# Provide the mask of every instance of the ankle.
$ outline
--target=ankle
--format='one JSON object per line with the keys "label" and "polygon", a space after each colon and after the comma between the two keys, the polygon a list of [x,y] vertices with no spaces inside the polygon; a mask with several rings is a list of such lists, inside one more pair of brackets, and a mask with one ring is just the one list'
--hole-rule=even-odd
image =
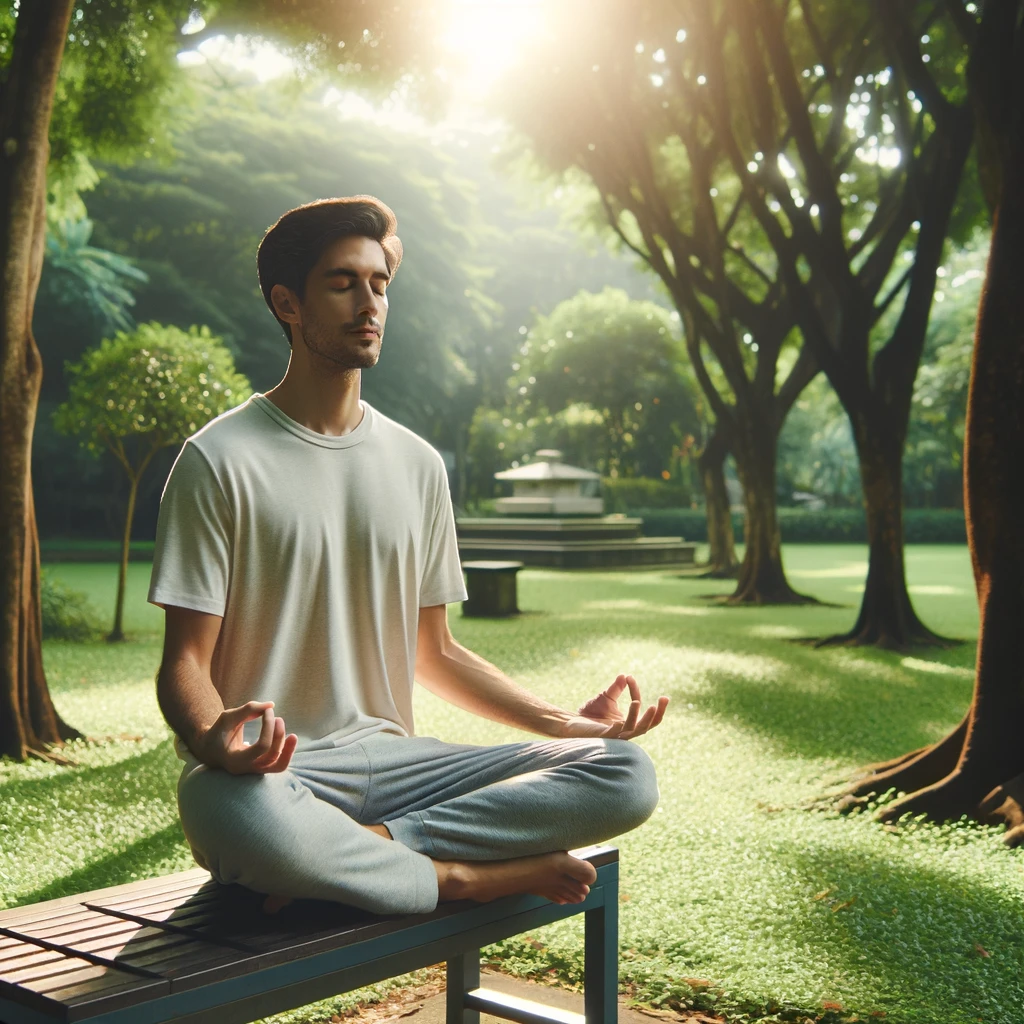
{"label": "ankle", "polygon": [[439,901],[448,901],[473,898],[473,871],[467,864],[460,862],[434,861],[435,870],[437,874]]}

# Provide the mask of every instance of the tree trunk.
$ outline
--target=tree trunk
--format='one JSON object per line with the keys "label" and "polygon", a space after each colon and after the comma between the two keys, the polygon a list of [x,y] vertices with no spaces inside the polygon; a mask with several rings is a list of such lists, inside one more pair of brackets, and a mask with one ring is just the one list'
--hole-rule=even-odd
{"label": "tree trunk", "polygon": [[112,630],[106,639],[111,643],[124,641],[125,637],[123,630],[123,614],[130,549],[131,533],[134,516],[140,474],[131,476],[122,544],[114,622]]}
{"label": "tree trunk", "polygon": [[739,563],[736,552],[729,499],[725,480],[724,465],[728,452],[727,432],[722,425],[717,425],[697,461],[704,491],[709,552],[706,575],[711,578],[736,578]]}
{"label": "tree trunk", "polygon": [[869,549],[868,572],[859,615],[851,632],[822,640],[821,645],[872,645],[895,650],[904,650],[916,645],[944,645],[950,642],[931,631],[921,622],[912,605],[906,583],[903,538],[902,453],[904,434],[885,412],[868,407],[868,411],[852,419],[863,488]]}
{"label": "tree trunk", "polygon": [[40,356],[31,332],[32,311],[42,267],[45,241],[45,206],[48,133],[54,93],[73,0],[36,0],[20,8],[0,108],[0,287],[0,555],[0,753],[21,760],[32,754],[47,756],[47,747],[77,735],[57,714],[50,698],[43,669],[39,583],[39,552],[31,480],[31,445],[42,375]]}
{"label": "tree trunk", "polygon": [[813,603],[814,599],[797,593],[790,587],[783,567],[775,490],[777,431],[771,425],[774,415],[761,415],[737,426],[734,451],[745,503],[745,553],[739,572],[737,588],[728,600],[728,604],[784,604]]}
{"label": "tree trunk", "polygon": [[[1019,257],[1024,242],[1024,31],[1019,22],[1020,2],[987,5],[971,67],[984,76],[994,67],[1008,73],[1006,87],[989,95],[998,106],[987,110],[989,126],[1001,131],[1008,145],[994,148],[999,164],[993,171],[1001,184],[986,276],[977,324],[965,433],[965,514],[980,609],[980,632],[973,699],[966,718],[950,736],[905,764],[854,786],[858,794],[892,787],[910,794],[885,808],[880,817],[886,821],[923,813],[936,820],[956,819],[965,814],[989,822],[1001,821],[1010,826],[1004,841],[1014,846],[1024,842],[1024,596],[1024,536],[1019,519],[1024,502],[1024,293],[1020,286]],[[928,760],[928,771],[914,770],[917,763]]]}

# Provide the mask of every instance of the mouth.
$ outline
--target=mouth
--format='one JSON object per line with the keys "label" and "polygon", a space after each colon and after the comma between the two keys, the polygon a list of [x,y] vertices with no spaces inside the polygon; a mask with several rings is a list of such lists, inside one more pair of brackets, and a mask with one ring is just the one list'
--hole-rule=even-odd
{"label": "mouth", "polygon": [[370,339],[379,337],[379,332],[376,328],[369,327],[359,328],[348,331],[347,333],[363,338]]}

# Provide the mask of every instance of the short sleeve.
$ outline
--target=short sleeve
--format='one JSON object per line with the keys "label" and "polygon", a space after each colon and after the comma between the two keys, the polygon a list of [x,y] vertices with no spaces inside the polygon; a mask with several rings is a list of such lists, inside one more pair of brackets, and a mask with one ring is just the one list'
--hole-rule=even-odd
{"label": "short sleeve", "polygon": [[211,465],[194,444],[186,442],[172,469],[161,498],[152,573],[148,599],[152,604],[178,606],[212,614],[224,615],[231,567],[232,514],[222,488]]}
{"label": "short sleeve", "polygon": [[463,601],[467,598],[458,549],[454,513],[446,481],[438,488],[439,496],[430,531],[420,588],[420,608]]}

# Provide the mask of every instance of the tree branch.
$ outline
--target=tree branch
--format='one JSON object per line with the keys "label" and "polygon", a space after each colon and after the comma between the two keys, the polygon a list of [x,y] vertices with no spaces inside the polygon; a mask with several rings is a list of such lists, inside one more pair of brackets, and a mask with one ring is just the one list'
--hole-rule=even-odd
{"label": "tree branch", "polygon": [[890,0],[875,0],[874,6],[884,30],[883,36],[894,57],[894,62],[899,64],[916,95],[920,97],[937,124],[943,123],[951,117],[955,108],[946,98],[922,61],[917,39],[921,33],[912,32],[906,17],[900,17],[901,5],[895,4]]}

